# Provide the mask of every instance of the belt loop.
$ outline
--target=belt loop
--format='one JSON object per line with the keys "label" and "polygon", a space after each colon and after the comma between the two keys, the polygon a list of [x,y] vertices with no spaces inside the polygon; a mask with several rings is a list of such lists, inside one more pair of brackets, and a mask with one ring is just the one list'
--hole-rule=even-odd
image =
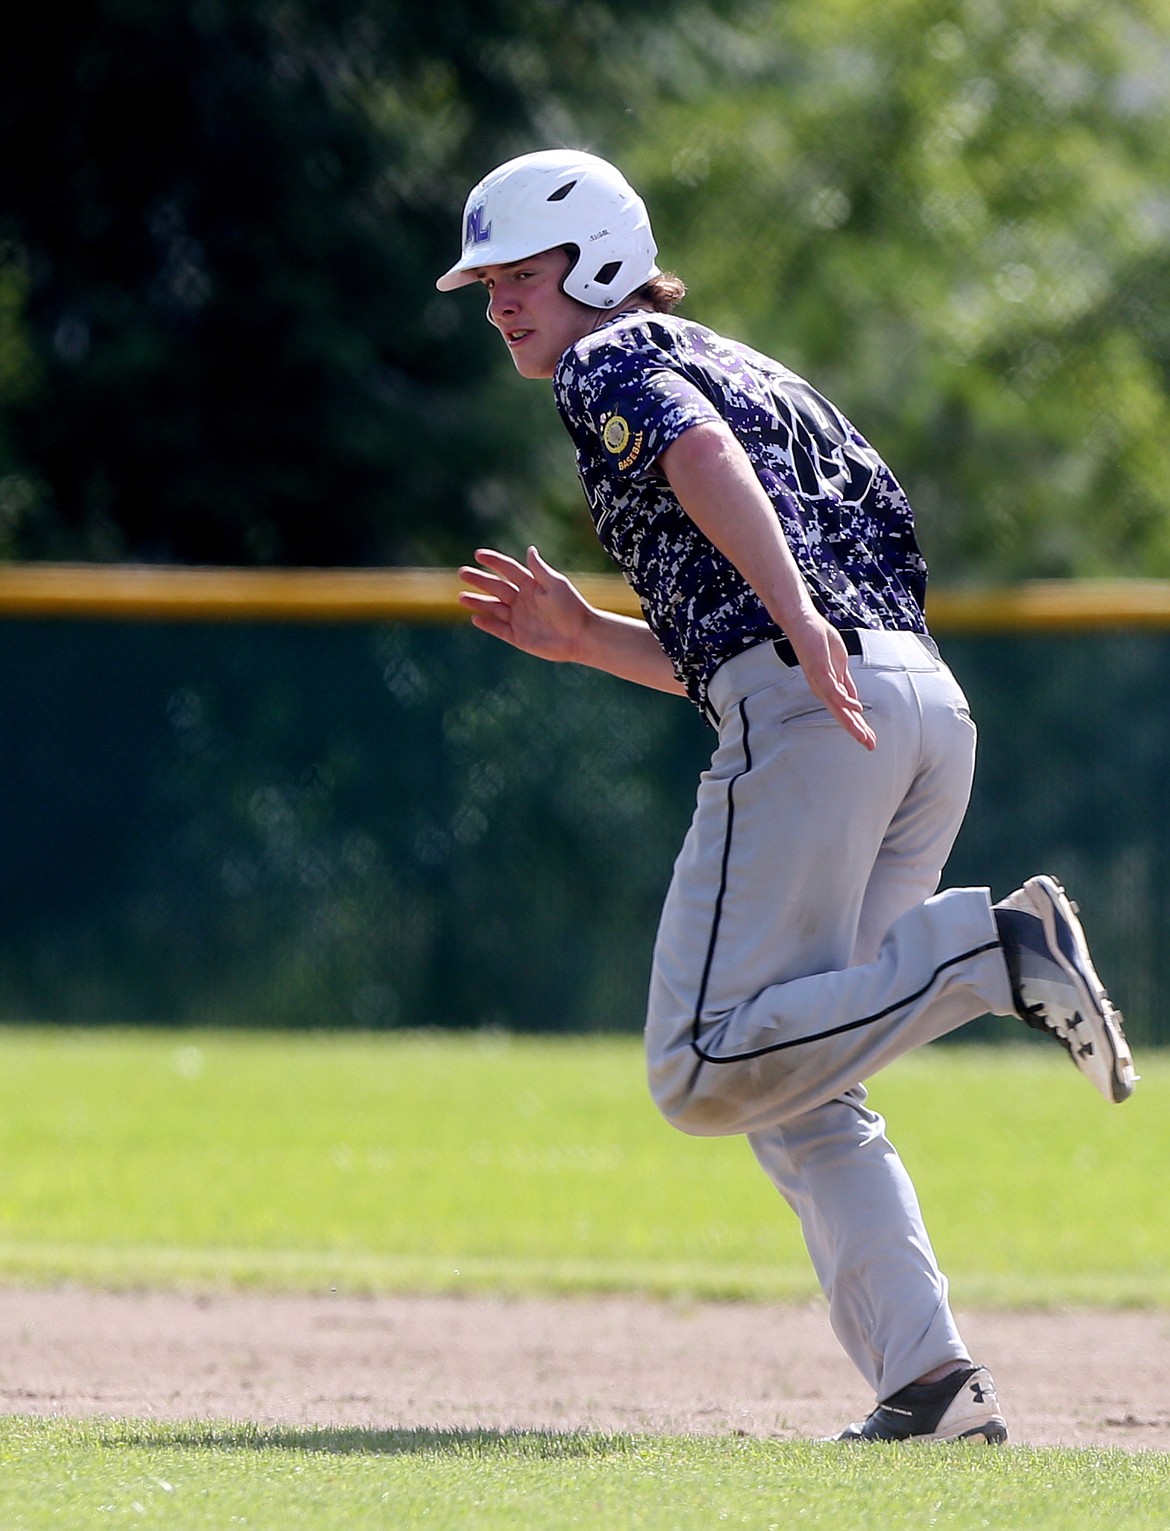
{"label": "belt loop", "polygon": [[790,668],[796,668],[798,663],[792,643],[785,637],[773,640],[773,647],[777,656],[783,664]]}

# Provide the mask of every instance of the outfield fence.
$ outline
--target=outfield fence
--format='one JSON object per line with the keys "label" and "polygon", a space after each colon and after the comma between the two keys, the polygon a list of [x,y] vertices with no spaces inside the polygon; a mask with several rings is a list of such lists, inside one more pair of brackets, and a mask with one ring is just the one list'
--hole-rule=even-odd
{"label": "outfield fence", "polygon": [[[106,1022],[310,1027],[491,1026],[560,1031],[639,1028],[656,913],[712,736],[689,705],[578,668],[543,664],[482,636],[460,619],[455,574],[437,570],[219,570],[0,565],[0,813],[5,843],[0,862],[0,1019],[75,1024]],[[1170,657],[1170,583],[1102,582],[932,594],[930,623],[969,696],[982,733],[973,808],[947,870],[947,881],[987,884],[1001,894],[1038,868],[1058,873],[1084,906],[1101,964],[1140,1044],[1170,1038],[1165,979],[1170,962],[1170,717],[1161,690]],[[621,581],[593,575],[582,582],[595,604],[630,611],[633,599]]]}

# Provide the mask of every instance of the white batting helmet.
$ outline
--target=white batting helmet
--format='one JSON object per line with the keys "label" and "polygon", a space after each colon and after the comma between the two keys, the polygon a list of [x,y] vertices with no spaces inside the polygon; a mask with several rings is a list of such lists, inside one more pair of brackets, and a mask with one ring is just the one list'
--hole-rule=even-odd
{"label": "white batting helmet", "polygon": [[655,262],[657,250],[644,202],[615,167],[592,154],[567,149],[541,151],[520,156],[499,166],[473,188],[464,207],[462,258],[435,283],[440,291],[451,291],[475,281],[474,271],[485,266],[512,263],[562,245],[574,246],[578,256],[561,283],[566,295],[598,310],[615,306],[660,272]]}

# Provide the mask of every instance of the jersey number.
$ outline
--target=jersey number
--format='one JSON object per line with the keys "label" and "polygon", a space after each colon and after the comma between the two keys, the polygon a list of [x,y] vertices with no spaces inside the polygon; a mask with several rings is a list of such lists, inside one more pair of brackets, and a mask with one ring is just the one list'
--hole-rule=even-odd
{"label": "jersey number", "polygon": [[802,492],[810,498],[832,497],[846,503],[857,503],[863,500],[881,463],[876,452],[851,439],[841,418],[826,401],[807,385],[798,380],[786,380],[783,395],[791,410],[791,434],[793,465]]}

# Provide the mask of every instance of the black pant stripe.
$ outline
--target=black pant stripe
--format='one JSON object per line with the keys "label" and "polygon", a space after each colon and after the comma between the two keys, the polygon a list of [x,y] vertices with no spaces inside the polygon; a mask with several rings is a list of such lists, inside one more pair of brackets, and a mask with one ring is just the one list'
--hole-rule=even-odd
{"label": "black pant stripe", "polygon": [[715,954],[728,880],[735,816],[735,786],[752,769],[752,763],[745,698],[738,703],[743,739],[744,767],[729,781],[727,797],[727,819],[721,865],[721,873],[701,982],[692,1023],[691,1048],[702,1063],[727,1064],[744,1062],[779,1051],[820,1041],[873,1024],[921,999],[946,971],[984,953],[998,949],[1001,943],[997,940],[990,941],[949,959],[938,966],[920,989],[877,1012],[811,1035],[776,1042],[767,1046],[745,1052],[722,1056],[708,1052],[700,1044],[702,1014]]}
{"label": "black pant stripe", "polygon": [[701,1018],[715,952],[727,884],[735,814],[734,794],[736,783],[751,770],[752,764],[745,699],[741,699],[738,705],[742,733],[744,761],[743,768],[729,781],[727,796],[727,819],[722,857],[720,882],[714,908],[712,924],[692,1026],[692,1047],[701,1059],[706,1057],[699,1045]]}
{"label": "black pant stripe", "polygon": [[920,999],[948,969],[987,952],[1000,949],[1001,943],[996,939],[962,953],[940,964],[920,989],[877,1012],[820,1032],[771,1044],[765,1047],[741,1053],[722,1056],[708,1053],[699,1046],[697,1032],[693,1034],[692,1048],[703,1061],[718,1064],[736,1063],[750,1060],[775,1052],[819,1041],[873,1024]]}

